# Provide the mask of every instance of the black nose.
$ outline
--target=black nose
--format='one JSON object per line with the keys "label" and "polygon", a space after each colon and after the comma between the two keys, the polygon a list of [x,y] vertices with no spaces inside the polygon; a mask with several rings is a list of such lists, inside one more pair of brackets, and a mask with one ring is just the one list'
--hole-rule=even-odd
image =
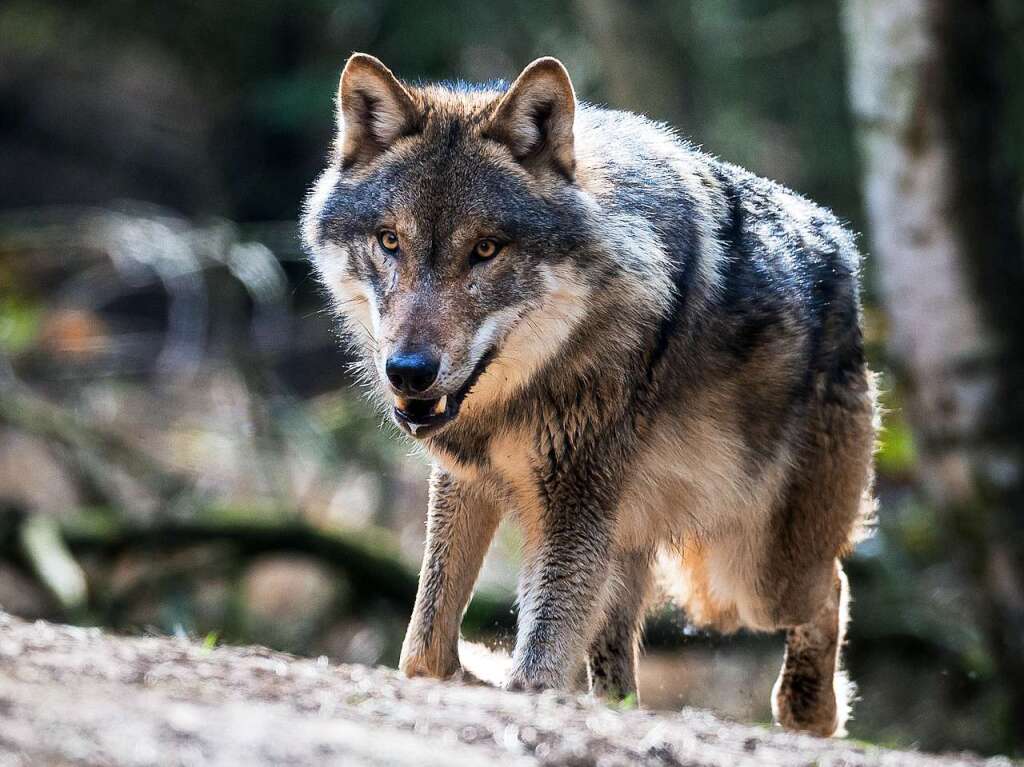
{"label": "black nose", "polygon": [[418,394],[427,390],[434,382],[437,377],[441,362],[436,358],[424,352],[402,353],[393,355],[386,361],[386,374],[393,387],[400,392],[406,394]]}

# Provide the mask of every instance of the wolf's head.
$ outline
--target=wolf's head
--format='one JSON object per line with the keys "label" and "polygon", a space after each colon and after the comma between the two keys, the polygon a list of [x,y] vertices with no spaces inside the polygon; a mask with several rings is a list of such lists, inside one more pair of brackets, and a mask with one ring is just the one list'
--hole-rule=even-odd
{"label": "wolf's head", "polygon": [[511,86],[430,85],[416,88],[402,83],[375,57],[355,53],[343,68],[338,95],[338,133],[332,162],[307,199],[303,231],[306,244],[369,373],[381,386],[398,424],[417,438],[435,432],[464,412],[484,409],[489,401],[522,385],[549,359],[584,313],[588,292],[574,264],[586,239],[588,205],[575,184],[574,121],[576,101],[569,77],[560,62],[549,58],[534,61]]}

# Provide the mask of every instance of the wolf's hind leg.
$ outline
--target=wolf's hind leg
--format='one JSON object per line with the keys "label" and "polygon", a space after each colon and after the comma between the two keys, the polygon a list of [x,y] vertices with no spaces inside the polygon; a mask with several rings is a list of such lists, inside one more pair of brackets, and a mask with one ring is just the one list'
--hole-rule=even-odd
{"label": "wolf's hind leg", "polygon": [[847,619],[848,584],[838,560],[835,566],[834,584],[825,603],[810,622],[787,629],[784,664],[772,693],[772,706],[775,720],[788,729],[804,731],[821,736],[843,735],[850,695],[849,683],[840,667],[840,652],[844,637]]}
{"label": "wolf's hind leg", "polygon": [[645,600],[652,576],[652,557],[646,552],[630,552],[616,557],[613,574],[612,593],[602,626],[590,647],[588,657],[588,672],[591,690],[597,696],[610,699],[618,699],[637,694],[637,664]]}

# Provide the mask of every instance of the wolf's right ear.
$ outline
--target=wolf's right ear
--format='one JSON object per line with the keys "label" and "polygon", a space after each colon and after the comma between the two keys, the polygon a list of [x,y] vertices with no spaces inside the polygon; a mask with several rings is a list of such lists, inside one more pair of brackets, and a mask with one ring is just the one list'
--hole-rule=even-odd
{"label": "wolf's right ear", "polygon": [[570,181],[575,177],[575,161],[573,128],[576,104],[574,89],[565,67],[555,58],[547,57],[536,60],[526,67],[502,98],[484,134],[506,145],[518,160],[529,167],[539,162],[549,163]]}
{"label": "wolf's right ear", "polygon": [[367,54],[354,53],[348,60],[340,78],[337,109],[338,129],[338,142],[343,168],[367,161],[383,152],[399,137],[415,132],[418,128],[419,112],[409,92],[380,60]]}

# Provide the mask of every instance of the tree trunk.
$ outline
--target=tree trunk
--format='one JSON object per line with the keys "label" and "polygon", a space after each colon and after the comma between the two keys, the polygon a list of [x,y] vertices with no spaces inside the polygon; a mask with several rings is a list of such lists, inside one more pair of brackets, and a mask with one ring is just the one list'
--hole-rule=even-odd
{"label": "tree trunk", "polygon": [[941,515],[945,543],[974,592],[974,606],[1011,704],[1011,719],[1006,723],[1008,744],[1024,749],[1024,453],[1024,261],[1012,187],[999,147],[1004,89],[998,79],[999,38],[997,13],[991,0],[846,0],[846,17],[852,103],[858,123],[864,162],[864,195],[871,231],[871,252],[878,263],[884,302],[889,318],[889,351],[920,448],[922,485]]}

